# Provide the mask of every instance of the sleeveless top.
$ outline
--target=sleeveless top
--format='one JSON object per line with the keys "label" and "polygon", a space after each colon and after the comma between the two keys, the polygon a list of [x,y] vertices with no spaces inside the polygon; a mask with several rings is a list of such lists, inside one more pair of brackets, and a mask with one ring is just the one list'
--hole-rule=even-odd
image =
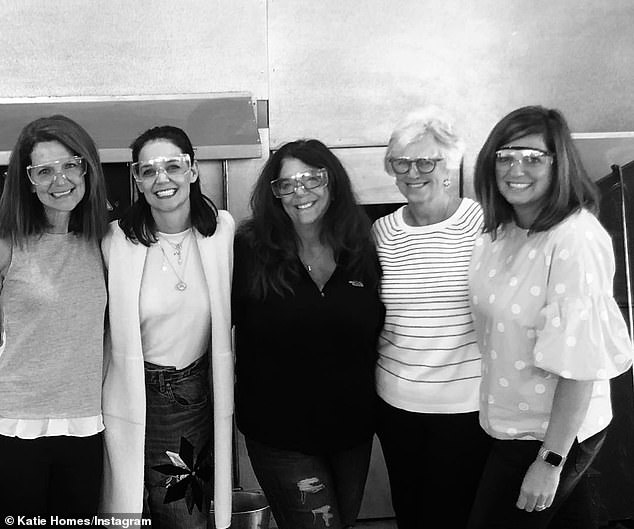
{"label": "sleeveless top", "polygon": [[0,434],[28,438],[55,435],[88,436],[102,431],[101,405],[104,317],[107,302],[103,266],[98,244],[71,233],[66,234],[47,234],[29,239],[23,248],[14,245],[11,260],[0,294],[0,305],[2,309],[2,345],[0,349]]}

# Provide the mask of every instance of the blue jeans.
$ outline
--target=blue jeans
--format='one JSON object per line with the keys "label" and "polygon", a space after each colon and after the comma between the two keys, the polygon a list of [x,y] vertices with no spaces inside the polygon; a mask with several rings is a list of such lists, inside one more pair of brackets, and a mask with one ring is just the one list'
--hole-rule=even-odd
{"label": "blue jeans", "polygon": [[173,367],[160,366],[145,362],[146,398],[145,481],[146,493],[144,514],[152,518],[152,524],[155,529],[205,528],[207,524],[211,485],[206,488],[202,514],[195,505],[190,515],[184,498],[165,504],[164,501],[169,477],[153,469],[153,466],[172,463],[165,451],[179,453],[180,449],[181,437],[185,437],[194,447],[194,455],[197,459],[200,451],[211,438],[213,415],[212,408],[207,356],[205,355],[187,367],[179,370]]}
{"label": "blue jeans", "polygon": [[537,455],[541,441],[523,440],[494,440],[476,496],[468,527],[470,529],[537,529],[561,527],[567,529],[589,529],[597,527],[595,514],[592,510],[584,475],[600,450],[606,435],[605,430],[580,443],[574,442],[561,472],[560,480],[552,506],[546,510],[529,512],[519,509],[515,506],[526,471]]}
{"label": "blue jeans", "polygon": [[258,480],[271,506],[271,510],[279,529],[339,529],[354,525],[361,505],[370,459],[372,444],[371,439],[361,445],[326,455],[309,455],[298,452],[278,449],[258,442],[252,439],[246,438],[246,444],[250,460]]}

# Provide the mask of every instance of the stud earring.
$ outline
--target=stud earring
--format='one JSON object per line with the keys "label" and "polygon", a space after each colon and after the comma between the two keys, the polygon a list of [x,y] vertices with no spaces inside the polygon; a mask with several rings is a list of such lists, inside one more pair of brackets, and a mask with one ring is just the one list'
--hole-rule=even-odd
{"label": "stud earring", "polygon": [[443,181],[443,185],[446,189],[447,188],[451,185],[451,181],[447,178],[446,177]]}

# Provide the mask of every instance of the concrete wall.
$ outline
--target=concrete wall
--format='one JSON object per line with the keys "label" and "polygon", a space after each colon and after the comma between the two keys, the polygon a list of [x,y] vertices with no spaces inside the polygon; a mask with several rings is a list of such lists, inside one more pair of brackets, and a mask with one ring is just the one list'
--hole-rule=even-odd
{"label": "concrete wall", "polygon": [[[467,142],[466,171],[468,180],[476,153],[493,124],[505,113],[522,104],[537,103],[562,108],[576,132],[634,131],[634,100],[628,93],[634,82],[632,62],[634,5],[630,0],[535,0],[527,4],[518,0],[405,0],[323,1],[291,0],[139,0],[132,2],[125,0],[1,0],[0,5],[0,97],[184,94],[224,91],[250,91],[256,99],[269,99],[270,129],[263,132],[263,151],[298,137],[318,137],[334,148],[384,146],[395,122],[411,109],[431,102],[450,110]],[[354,177],[372,181],[370,195],[372,201],[398,199],[380,169],[381,148],[349,154],[340,150],[342,157],[364,161],[349,166]],[[248,214],[246,200],[253,181],[264,160],[231,163],[230,206],[239,218]]]}

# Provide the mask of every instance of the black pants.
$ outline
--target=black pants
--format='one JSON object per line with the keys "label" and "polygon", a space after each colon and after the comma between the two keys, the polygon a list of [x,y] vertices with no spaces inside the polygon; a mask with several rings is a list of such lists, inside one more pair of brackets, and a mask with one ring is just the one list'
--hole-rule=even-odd
{"label": "black pants", "polygon": [[466,524],[484,464],[487,459],[490,439],[479,426],[477,412],[457,414],[430,414],[410,412],[395,408],[380,400],[378,432],[388,471],[393,504],[399,529],[441,528],[446,529],[464,529]]}
{"label": "black pants", "polygon": [[588,529],[596,527],[595,517],[591,510],[587,485],[584,475],[599,451],[607,433],[603,431],[580,443],[574,442],[561,473],[560,482],[552,506],[544,511],[526,512],[515,507],[526,471],[537,455],[542,441],[494,440],[475,501],[468,529],[533,529],[561,527],[567,529]]}
{"label": "black pants", "polygon": [[0,514],[15,516],[21,515],[32,516],[39,515],[44,516],[49,515],[89,517],[97,512],[102,473],[102,434],[88,437],[59,436],[25,439],[0,435]]}

